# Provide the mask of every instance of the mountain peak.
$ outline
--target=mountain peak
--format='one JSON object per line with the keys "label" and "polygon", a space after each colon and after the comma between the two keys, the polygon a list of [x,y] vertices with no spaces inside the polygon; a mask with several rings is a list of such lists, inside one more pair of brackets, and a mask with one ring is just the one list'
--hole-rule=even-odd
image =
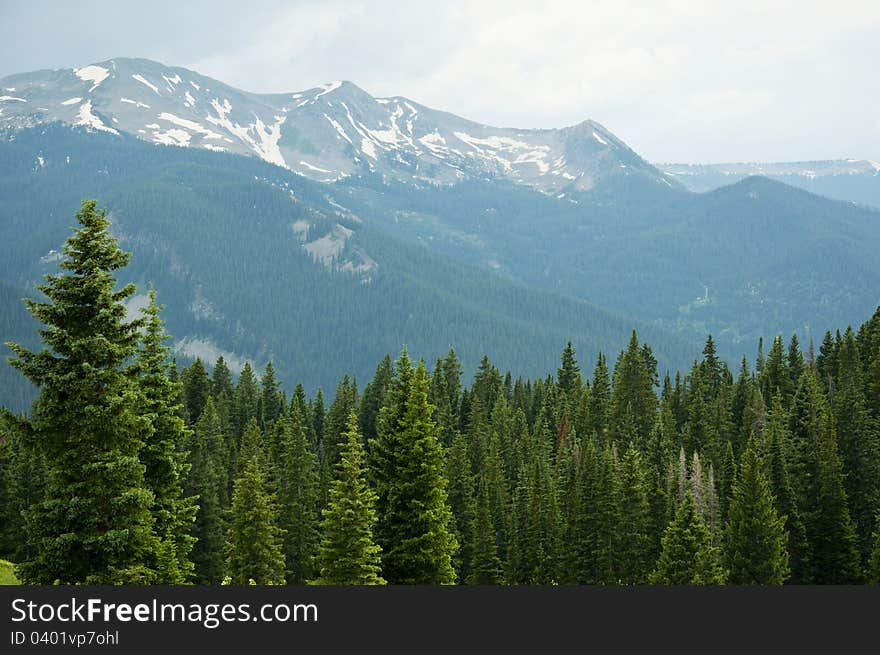
{"label": "mountain peak", "polygon": [[16,90],[0,92],[0,127],[12,130],[55,121],[114,134],[128,133],[152,143],[197,148],[255,156],[318,181],[331,182],[352,175],[375,175],[417,183],[452,184],[465,179],[496,177],[551,193],[590,190],[604,178],[637,174],[670,183],[601,124],[589,119],[571,128],[537,130],[493,127],[470,121],[447,112],[432,109],[400,96],[375,98],[349,80],[333,80],[302,91],[272,94],[243,91],[191,70],[146,59],[118,57],[76,68],[20,74],[0,80],[0,86]]}

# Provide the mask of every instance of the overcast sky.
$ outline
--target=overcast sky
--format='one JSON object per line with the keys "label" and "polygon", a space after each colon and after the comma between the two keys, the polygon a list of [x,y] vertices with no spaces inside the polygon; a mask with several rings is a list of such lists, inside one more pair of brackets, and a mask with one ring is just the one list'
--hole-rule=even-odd
{"label": "overcast sky", "polygon": [[517,3],[511,0],[360,1],[156,0],[149,2],[0,0],[0,75],[43,68],[70,68],[121,56],[143,57],[189,68],[249,91],[297,91],[334,79],[351,80],[375,96],[399,95],[488,124],[521,127],[560,127],[591,118],[600,122],[648,159],[657,162],[781,161],[853,157],[880,160],[880,0],[796,1],[664,1],[586,0]]}

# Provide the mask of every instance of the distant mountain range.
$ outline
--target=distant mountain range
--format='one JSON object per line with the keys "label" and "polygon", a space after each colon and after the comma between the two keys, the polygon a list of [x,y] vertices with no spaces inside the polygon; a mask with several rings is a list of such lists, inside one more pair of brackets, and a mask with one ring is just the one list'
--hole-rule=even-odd
{"label": "distant mountain range", "polygon": [[[110,209],[114,231],[135,257],[125,275],[143,291],[155,282],[179,358],[226,356],[232,363],[274,361],[284,380],[328,387],[345,370],[364,380],[379,357],[407,343],[413,352],[433,358],[454,345],[471,372],[484,352],[500,364],[534,376],[551,370],[566,339],[573,339],[586,369],[600,348],[613,359],[634,328],[655,347],[662,369],[688,366],[710,331],[725,356],[753,355],[758,337],[798,331],[803,341],[820,338],[825,329],[861,322],[880,304],[880,212],[868,206],[878,179],[875,164],[856,162],[779,165],[653,166],[592,120],[554,131],[487,127],[400,97],[374,98],[351,83],[336,82],[285,94],[250,94],[185,69],[144,60],[119,58],[81,68],[19,74],[0,79],[0,239],[8,246],[0,264],[0,326],[15,338],[33,330],[17,300],[53,269],[81,198],[94,196]],[[845,203],[792,187],[834,181]],[[0,389],[0,403],[25,397],[23,390]],[[862,195],[845,198],[843,179]]]}
{"label": "distant mountain range", "polygon": [[687,164],[660,164],[658,168],[672,175],[687,188],[696,192],[704,192],[733,183],[752,175],[764,176],[831,198],[880,207],[880,163],[870,160],[847,159],[803,162],[765,163]]}

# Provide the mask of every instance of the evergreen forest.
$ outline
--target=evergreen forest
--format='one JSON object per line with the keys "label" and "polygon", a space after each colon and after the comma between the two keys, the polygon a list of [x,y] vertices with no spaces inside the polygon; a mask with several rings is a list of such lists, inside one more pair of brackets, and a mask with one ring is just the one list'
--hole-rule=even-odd
{"label": "evergreen forest", "polygon": [[0,431],[0,557],[12,561],[23,584],[192,584],[747,585],[880,583],[880,308],[860,326],[829,330],[820,344],[801,343],[796,334],[773,336],[732,367],[720,356],[711,335],[689,369],[661,376],[654,350],[633,331],[627,347],[616,353],[588,353],[593,370],[582,370],[572,343],[562,344],[558,368],[542,378],[525,378],[484,358],[471,381],[465,380],[456,350],[428,363],[406,350],[380,359],[370,380],[358,380],[342,371],[332,396],[280,378],[270,362],[257,370],[249,363],[235,377],[224,358],[177,367],[162,318],[162,288],[152,290],[139,318],[127,319],[125,303],[136,287],[118,283],[131,257],[110,233],[108,217],[95,201],[84,201],[55,272],[45,277],[40,298],[26,301],[39,335],[11,343],[11,364],[39,393],[28,414],[4,410]]}

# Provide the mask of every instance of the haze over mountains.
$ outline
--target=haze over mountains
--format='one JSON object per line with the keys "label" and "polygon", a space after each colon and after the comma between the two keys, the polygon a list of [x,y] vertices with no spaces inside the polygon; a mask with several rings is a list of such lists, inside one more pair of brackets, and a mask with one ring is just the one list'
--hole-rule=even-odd
{"label": "haze over mountains", "polygon": [[660,164],[660,168],[670,174],[692,191],[702,192],[733,183],[751,175],[760,175],[831,198],[880,207],[880,163],[870,160],[847,159],[803,162],[698,164]]}
{"label": "haze over mountains", "polygon": [[[488,127],[401,97],[375,98],[347,81],[271,96],[244,92],[188,70],[144,60],[119,58],[81,68],[18,74],[0,79],[0,238],[12,246],[0,265],[0,318],[5,338],[33,330],[16,298],[34,294],[33,287],[56,263],[81,198],[95,197],[110,210],[114,231],[134,256],[126,275],[144,291],[151,281],[157,286],[179,357],[226,355],[232,362],[273,360],[284,380],[328,386],[346,369],[364,379],[377,359],[407,343],[415,354],[435,357],[454,345],[470,371],[484,352],[501,366],[536,374],[550,370],[566,339],[573,339],[587,369],[596,349],[615,357],[634,326],[655,348],[664,368],[688,366],[709,331],[729,358],[754,353],[758,337],[798,331],[803,342],[832,326],[860,322],[880,304],[880,212],[870,206],[880,178],[873,163],[810,164],[815,177],[803,176],[804,166],[652,166],[607,129],[590,120],[557,131]],[[836,180],[840,203],[767,178],[786,181]],[[839,180],[858,181],[850,198]],[[331,350],[338,343],[350,344],[346,353]]]}

